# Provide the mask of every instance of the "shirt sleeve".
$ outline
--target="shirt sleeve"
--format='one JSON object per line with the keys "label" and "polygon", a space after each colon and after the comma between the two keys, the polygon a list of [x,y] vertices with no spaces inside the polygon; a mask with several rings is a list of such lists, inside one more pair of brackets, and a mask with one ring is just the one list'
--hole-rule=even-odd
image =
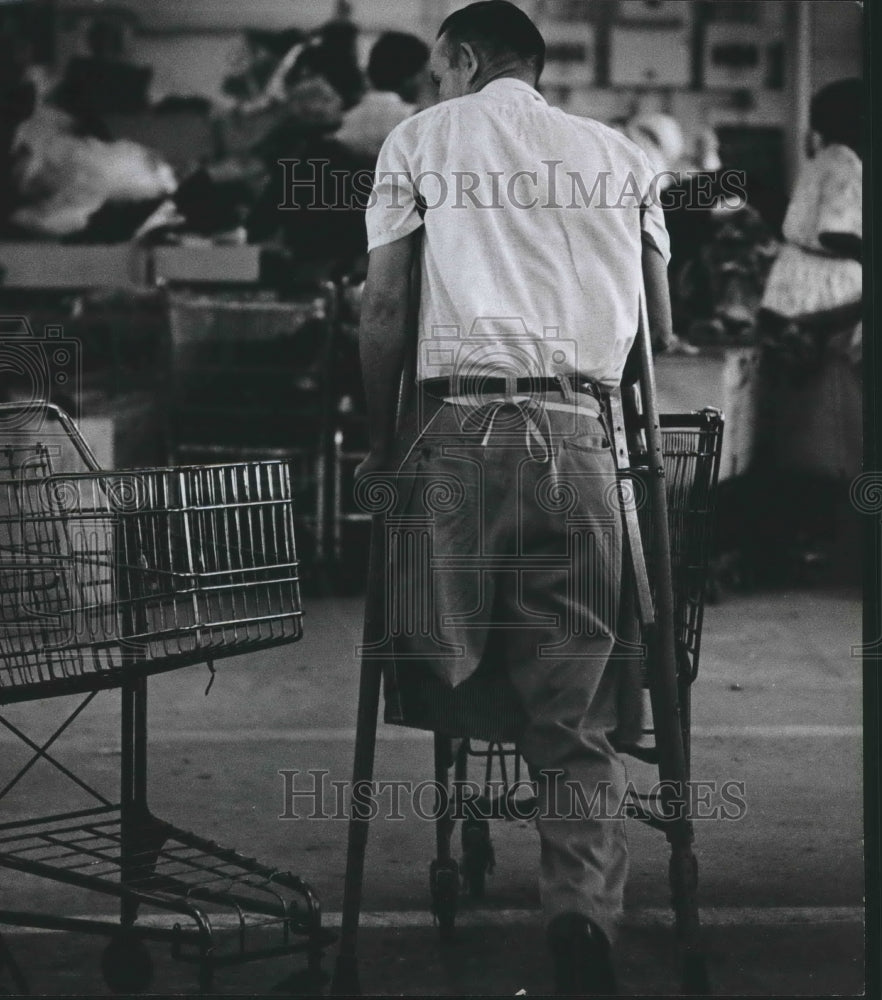
{"label": "shirt sleeve", "polygon": [[368,249],[372,250],[408,236],[424,223],[419,209],[413,178],[412,158],[407,151],[406,133],[400,128],[396,128],[387,138],[379,154],[373,188],[366,215]]}
{"label": "shirt sleeve", "polygon": [[829,160],[821,181],[818,203],[818,234],[826,233],[847,234],[862,238],[862,164],[856,155],[841,147],[835,150],[831,147]]}
{"label": "shirt sleeve", "polygon": [[644,182],[641,189],[645,192],[641,210],[641,223],[643,234],[659,251],[664,258],[666,263],[670,263],[671,255],[670,239],[665,223],[664,212],[662,208],[659,184],[656,179],[654,170],[645,154],[641,153],[641,164],[643,172]]}

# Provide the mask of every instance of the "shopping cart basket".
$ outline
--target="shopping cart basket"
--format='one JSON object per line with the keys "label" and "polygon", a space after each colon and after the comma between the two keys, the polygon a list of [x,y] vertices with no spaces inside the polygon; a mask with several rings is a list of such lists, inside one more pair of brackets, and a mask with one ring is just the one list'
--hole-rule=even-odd
{"label": "shopping cart basket", "polygon": [[[697,675],[714,500],[718,480],[723,437],[723,416],[714,409],[684,416],[659,417],[646,308],[641,309],[640,353],[642,410],[635,405],[630,424],[616,405],[608,416],[619,469],[624,517],[641,523],[637,544],[646,561],[634,558],[635,589],[644,650],[644,679],[652,707],[652,726],[637,745],[619,748],[658,768],[658,802],[651,792],[634,802],[629,813],[664,832],[671,850],[669,875],[685,993],[709,993],[697,900],[698,872],[689,804],[690,686]],[[449,794],[438,793],[448,808],[436,823],[436,857],[430,867],[431,906],[443,940],[452,937],[463,874],[472,896],[481,897],[493,855],[484,808],[462,822],[463,872],[452,857],[450,844],[457,799]],[[452,765],[457,779],[465,781],[471,756],[484,757],[486,787],[494,760],[501,766],[505,786],[520,779],[520,761],[514,741],[520,722],[517,705],[494,698],[494,733],[491,742],[480,747],[446,723],[457,712],[434,687],[421,703],[432,703],[432,714],[445,717],[444,736],[435,731],[435,786],[446,790]],[[359,992],[357,937],[369,819],[355,804],[351,811],[340,951],[335,968],[334,993],[342,995]],[[366,656],[362,662],[353,780],[353,788],[372,781],[383,660]],[[389,528],[375,520],[374,539]],[[450,735],[465,737],[455,753]],[[484,801],[489,815],[499,815],[492,802]],[[442,728],[401,719],[424,728]]]}
{"label": "shopping cart basket", "polygon": [[[110,935],[102,966],[107,984],[119,992],[138,992],[150,983],[151,965],[144,941],[168,941],[176,958],[198,964],[200,989],[209,990],[216,967],[301,952],[307,956],[306,981],[315,990],[329,934],[322,927],[318,898],[303,880],[154,817],[147,802],[147,679],[152,674],[216,660],[296,641],[303,634],[290,471],[283,461],[116,472],[101,471],[71,420],[54,406],[0,405],[0,668],[0,705],[79,695],[77,706],[46,742],[38,743],[2,714],[0,722],[34,752],[32,758],[0,788],[2,801],[40,759],[52,765],[95,800],[93,807],[0,822],[0,867],[119,899],[120,924],[1,909],[0,923]],[[111,799],[56,760],[49,749],[103,688],[122,690],[119,801]],[[141,906],[177,915],[173,928],[136,924]],[[211,921],[235,926],[233,946],[224,947]],[[23,983],[6,949],[6,959],[22,989]]]}

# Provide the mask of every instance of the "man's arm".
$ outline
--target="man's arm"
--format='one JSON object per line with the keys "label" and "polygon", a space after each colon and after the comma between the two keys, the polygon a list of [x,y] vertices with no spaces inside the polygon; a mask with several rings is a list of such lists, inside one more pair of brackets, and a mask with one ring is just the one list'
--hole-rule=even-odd
{"label": "man's arm", "polygon": [[642,243],[642,265],[644,286],[649,325],[654,351],[664,351],[674,340],[674,336],[668,276],[668,265],[662,253],[649,236],[644,236]]}
{"label": "man's arm", "polygon": [[367,278],[362,302],[359,341],[360,355],[367,407],[370,456],[360,470],[361,474],[386,468],[393,444],[400,379],[406,353],[411,300],[411,275],[418,238],[416,232],[377,248],[370,252]]}
{"label": "man's arm", "polygon": [[[644,232],[642,240],[642,267],[644,291],[651,338],[654,353],[664,352],[675,341],[673,326],[666,259],[651,237]],[[623,383],[627,385],[635,383],[639,377],[639,343],[635,342],[627,362],[623,376]]]}

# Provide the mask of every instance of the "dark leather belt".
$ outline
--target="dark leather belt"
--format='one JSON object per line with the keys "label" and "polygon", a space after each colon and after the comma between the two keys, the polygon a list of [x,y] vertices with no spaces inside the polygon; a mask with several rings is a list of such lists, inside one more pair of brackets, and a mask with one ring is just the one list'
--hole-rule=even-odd
{"label": "dark leather belt", "polygon": [[583,376],[575,375],[563,375],[556,377],[531,377],[508,378],[496,376],[479,377],[475,376],[427,379],[421,383],[423,390],[436,397],[463,396],[532,394],[554,392],[565,393],[564,384],[574,392],[588,394],[600,402],[607,395],[597,383]]}

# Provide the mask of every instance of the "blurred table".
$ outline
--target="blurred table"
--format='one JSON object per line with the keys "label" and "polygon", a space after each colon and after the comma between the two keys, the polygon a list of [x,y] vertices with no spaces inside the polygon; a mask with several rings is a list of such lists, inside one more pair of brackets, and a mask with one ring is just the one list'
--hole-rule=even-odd
{"label": "blurred table", "polygon": [[660,412],[680,413],[712,407],[722,410],[726,418],[720,476],[721,481],[747,472],[753,454],[757,427],[759,352],[757,347],[703,347],[699,354],[691,356],[676,354],[656,358],[656,374]]}
{"label": "blurred table", "polygon": [[142,288],[148,284],[148,250],[133,243],[114,245],[67,245],[46,241],[0,242],[0,284],[3,288],[20,289],[79,290],[93,288]]}

